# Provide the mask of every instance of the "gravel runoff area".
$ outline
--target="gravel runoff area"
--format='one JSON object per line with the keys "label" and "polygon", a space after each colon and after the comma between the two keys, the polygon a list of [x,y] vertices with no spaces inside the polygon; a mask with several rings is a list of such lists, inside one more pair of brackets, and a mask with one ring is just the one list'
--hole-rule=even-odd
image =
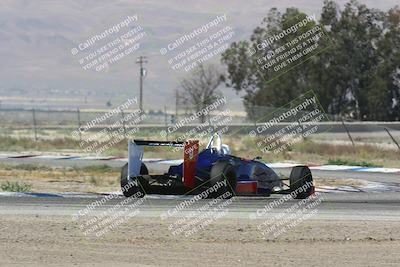
{"label": "gravel runoff area", "polygon": [[303,222],[293,229],[275,238],[261,239],[256,220],[230,219],[219,219],[199,233],[186,238],[173,236],[168,229],[169,220],[162,221],[151,218],[132,218],[112,231],[98,238],[93,236],[85,236],[80,229],[78,224],[68,216],[18,215],[0,216],[0,266],[69,266],[74,265],[93,266],[207,266],[391,266],[398,266],[400,259],[400,221],[341,221],[311,220]]}

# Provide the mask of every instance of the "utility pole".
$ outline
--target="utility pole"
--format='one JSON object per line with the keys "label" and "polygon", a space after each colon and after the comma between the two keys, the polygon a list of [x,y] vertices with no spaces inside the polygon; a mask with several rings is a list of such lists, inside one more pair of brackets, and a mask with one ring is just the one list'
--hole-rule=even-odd
{"label": "utility pole", "polygon": [[137,58],[136,63],[139,64],[140,68],[140,92],[139,103],[139,107],[140,111],[143,111],[143,80],[146,75],[146,70],[147,69],[143,68],[143,63],[147,63],[147,59],[145,56],[141,56]]}

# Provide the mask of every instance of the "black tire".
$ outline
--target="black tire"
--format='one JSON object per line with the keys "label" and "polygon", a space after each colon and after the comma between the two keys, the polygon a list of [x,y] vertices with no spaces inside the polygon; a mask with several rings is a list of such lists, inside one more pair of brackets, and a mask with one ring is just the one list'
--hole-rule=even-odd
{"label": "black tire", "polygon": [[227,181],[226,186],[219,187],[216,192],[211,193],[209,197],[214,198],[219,197],[223,195],[228,192],[231,194],[226,194],[224,198],[230,198],[235,196],[235,192],[237,183],[236,171],[234,166],[228,162],[218,162],[212,167],[210,175],[210,187],[212,187],[219,182]]}
{"label": "black tire", "polygon": [[[121,188],[122,192],[125,197],[130,197],[134,196],[139,197],[144,197],[145,193],[145,189],[147,188],[148,184],[148,182],[140,176],[136,177],[131,177],[130,182],[128,179],[128,163],[127,163],[122,167],[121,174],[120,182],[121,184]],[[143,175],[148,175],[148,170],[144,163],[141,164],[140,174]],[[137,183],[136,184],[133,182],[137,181]],[[141,194],[138,193],[140,192]]]}
{"label": "black tire", "polygon": [[[290,190],[292,194],[293,194],[295,199],[304,199],[308,197],[314,193],[314,188],[312,174],[310,170],[307,166],[297,166],[292,169],[290,176]],[[297,192],[294,194],[292,193]]]}

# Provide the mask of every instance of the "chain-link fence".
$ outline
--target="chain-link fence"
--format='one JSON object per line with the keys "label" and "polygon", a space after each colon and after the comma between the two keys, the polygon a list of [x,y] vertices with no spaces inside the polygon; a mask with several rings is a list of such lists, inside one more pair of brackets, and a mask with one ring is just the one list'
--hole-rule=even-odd
{"label": "chain-link fence", "polygon": [[[98,131],[106,127],[110,127],[125,117],[136,112],[135,110],[124,110],[106,117],[112,110],[83,110],[78,109],[70,110],[24,109],[0,109],[0,122],[1,126],[0,135],[9,136],[18,132],[18,136],[31,137],[35,139],[48,138],[52,137],[51,131],[57,131],[57,136],[71,137],[71,132],[91,122],[97,118],[105,118],[92,127],[90,131]],[[344,141],[351,144],[360,143],[386,143],[396,147],[400,141],[400,122],[357,122],[344,120],[339,117],[325,114],[324,120],[318,121],[318,130],[312,137],[325,142]],[[228,125],[229,129],[227,133],[248,134],[252,129],[263,125],[285,113],[291,110],[287,108],[278,108],[257,106],[253,108],[251,115],[243,112],[235,112],[224,110],[215,110],[209,113],[204,123],[212,124],[217,123]],[[165,111],[151,112],[146,112],[144,118],[136,126],[143,130],[159,132],[159,131],[175,125],[179,125],[179,131],[184,132],[201,123],[198,118],[187,120],[194,114],[187,111],[169,111],[165,109]],[[262,134],[268,135],[298,120],[310,111],[300,111],[294,115],[287,117],[278,122]],[[126,125],[127,129],[133,125]]]}

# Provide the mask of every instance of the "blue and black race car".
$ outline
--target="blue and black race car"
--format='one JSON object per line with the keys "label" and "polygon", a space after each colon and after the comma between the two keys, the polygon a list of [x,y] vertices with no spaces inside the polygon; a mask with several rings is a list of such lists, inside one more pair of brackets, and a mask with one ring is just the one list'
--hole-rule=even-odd
{"label": "blue and black race car", "polygon": [[[172,195],[193,194],[199,194],[205,191],[211,192],[207,197],[217,197],[228,192],[230,196],[248,195],[263,196],[268,196],[272,193],[290,193],[296,198],[306,198],[314,193],[313,179],[310,169],[306,166],[296,166],[292,170],[289,178],[281,178],[270,168],[257,157],[251,160],[241,158],[231,155],[228,145],[222,144],[220,135],[215,133],[210,140],[206,148],[199,153],[199,141],[191,140],[185,142],[167,141],[155,141],[135,140],[129,141],[128,150],[128,163],[122,168],[121,177],[121,186],[123,194],[127,197],[141,197],[147,194],[168,194]],[[182,163],[169,166],[168,172],[161,174],[149,174],[148,169],[143,162],[144,146],[156,146],[179,147],[183,149],[184,158]],[[284,183],[289,180],[289,184]]]}

